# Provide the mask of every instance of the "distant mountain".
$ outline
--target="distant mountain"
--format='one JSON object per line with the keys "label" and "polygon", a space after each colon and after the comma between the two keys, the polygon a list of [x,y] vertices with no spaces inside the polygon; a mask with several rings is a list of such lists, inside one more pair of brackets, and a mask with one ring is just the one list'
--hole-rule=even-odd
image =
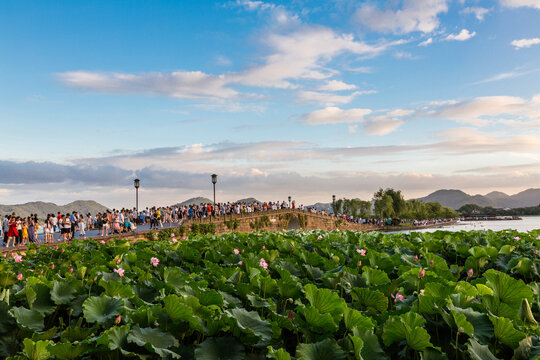
{"label": "distant mountain", "polygon": [[237,201],[238,203],[242,203],[246,204],[253,203],[261,203],[260,201],[252,197],[247,198],[238,200]]}
{"label": "distant mountain", "polygon": [[25,217],[31,214],[37,214],[39,219],[44,219],[47,214],[56,214],[59,212],[63,214],[70,213],[74,211],[77,211],[83,214],[89,213],[94,214],[108,210],[108,208],[94,201],[90,201],[79,200],[68,204],[60,206],[56,204],[48,202],[31,202],[23,204],[11,205],[0,205],[0,214],[3,215],[10,214],[14,212],[19,216]]}
{"label": "distant mountain", "polygon": [[309,208],[313,208],[320,211],[332,212],[332,204],[330,203],[314,203],[316,204],[306,206]]}
{"label": "distant mountain", "polygon": [[439,190],[432,193],[425,197],[417,199],[426,202],[437,202],[444,206],[454,209],[458,209],[462,206],[468,204],[475,204],[483,207],[490,206],[496,208],[512,208],[536,206],[540,204],[540,189],[529,189],[513,195],[508,195],[502,192],[496,191],[491,192],[485,195],[470,195],[460,190]]}
{"label": "distant mountain", "polygon": [[188,205],[186,206],[193,205],[198,205],[202,203],[206,204],[210,203],[214,202],[213,201],[207,198],[203,197],[194,197],[196,198],[191,198],[181,203],[175,204],[179,206]]}

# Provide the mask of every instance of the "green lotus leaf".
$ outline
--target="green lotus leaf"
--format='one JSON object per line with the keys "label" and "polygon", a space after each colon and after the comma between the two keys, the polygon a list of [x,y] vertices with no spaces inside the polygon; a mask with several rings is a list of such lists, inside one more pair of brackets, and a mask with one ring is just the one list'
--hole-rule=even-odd
{"label": "green lotus leaf", "polygon": [[77,344],[65,343],[55,343],[57,344],[52,344],[47,347],[48,351],[57,359],[66,360],[76,359],[80,357],[86,350],[86,345],[81,343]]}
{"label": "green lotus leaf", "polygon": [[84,301],[83,306],[84,317],[88,322],[92,323],[96,322],[101,324],[118,315],[123,307],[123,301],[119,299],[112,298],[105,295],[95,296],[91,297]]}
{"label": "green lotus leaf", "polygon": [[16,275],[13,274],[6,271],[0,271],[0,286],[5,287],[12,285],[18,281]]}
{"label": "green lotus leaf", "polygon": [[361,353],[362,349],[363,349],[364,343],[362,339],[353,335],[349,335],[349,337],[353,345],[354,355],[355,359],[358,360],[364,360]]}
{"label": "green lotus leaf", "polygon": [[216,338],[212,337],[207,339],[196,347],[195,352],[195,360],[245,360],[245,353],[244,346],[234,338],[230,337],[222,337]]}
{"label": "green lotus leaf", "polygon": [[342,314],[346,306],[344,299],[340,298],[338,294],[333,292],[329,289],[318,289],[314,284],[309,284],[304,287],[305,295],[310,304],[318,310],[322,314],[329,313],[335,318]]}
{"label": "green lotus leaf", "polygon": [[30,308],[44,314],[51,314],[56,308],[55,304],[51,298],[51,291],[49,287],[44,284],[39,283],[32,286],[27,285],[26,288],[27,301],[30,306]]}
{"label": "green lotus leaf", "polygon": [[361,331],[356,328],[353,331],[353,336],[363,339],[363,346],[361,352],[362,357],[367,360],[368,359],[379,359],[381,360],[389,358],[385,354],[380,345],[378,337],[370,331]]}
{"label": "green lotus leaf", "polygon": [[409,312],[399,316],[392,316],[385,324],[383,332],[383,342],[388,346],[393,343],[400,340],[406,340],[408,346],[414,350],[421,351],[433,346],[430,342],[430,337],[426,330],[422,327],[425,323],[425,319],[417,313]]}
{"label": "green lotus leaf", "polygon": [[56,305],[66,304],[70,303],[74,298],[76,293],[76,288],[71,282],[67,281],[61,281],[55,280],[53,283],[53,287],[50,293],[51,294],[51,298]]}
{"label": "green lotus leaf", "polygon": [[321,314],[317,309],[312,306],[304,306],[296,308],[296,312],[302,317],[298,320],[300,323],[302,318],[304,319],[309,331],[319,334],[330,334],[334,333],[338,330],[338,326],[331,315],[332,314]]}
{"label": "green lotus leaf", "polygon": [[176,289],[180,289],[185,285],[186,285],[188,277],[186,275],[180,268],[165,268],[164,271],[164,283]]}
{"label": "green lotus leaf", "polygon": [[269,359],[276,360],[291,360],[291,356],[288,352],[281,348],[276,350],[272,346],[268,346],[268,353],[266,357]]}
{"label": "green lotus leaf", "polygon": [[460,333],[464,333],[471,337],[475,336],[474,335],[474,329],[473,325],[469,322],[464,314],[459,313],[454,310],[451,311],[451,312],[453,316],[455,324],[457,328],[457,329]]}
{"label": "green lotus leaf", "polygon": [[363,267],[362,270],[362,277],[364,277],[368,286],[376,286],[388,284],[390,283],[390,280],[385,272],[381,270],[375,269],[368,267]]}
{"label": "green lotus leaf", "polygon": [[254,311],[248,311],[244,309],[234,308],[225,312],[233,318],[240,329],[249,333],[253,333],[257,337],[263,342],[267,342],[271,340],[273,333],[271,324],[265,320],[261,320],[259,314]]}
{"label": "green lotus leaf", "polygon": [[9,316],[9,306],[6,302],[0,301],[0,333],[5,333],[11,330],[12,326],[14,323],[13,319]]}
{"label": "green lotus leaf", "polygon": [[174,346],[178,346],[179,344],[176,338],[172,335],[168,333],[163,332],[158,329],[154,328],[141,328],[137,325],[132,328],[129,334],[128,333],[127,341],[138,345],[143,347],[148,344],[152,346],[153,349],[167,349]]}
{"label": "green lotus leaf", "polygon": [[463,314],[466,318],[468,322],[472,324],[474,330],[473,337],[478,340],[482,343],[489,343],[493,335],[494,328],[492,323],[487,315],[476,311],[470,308],[465,309],[457,307],[450,305],[448,308],[453,312]]}
{"label": "green lotus leaf", "polygon": [[197,299],[198,297],[200,303],[204,306],[215,305],[222,307],[223,305],[223,298],[217,291],[213,290],[198,290],[200,291],[196,291]]}
{"label": "green lotus leaf", "polygon": [[127,338],[130,332],[130,328],[127,324],[119,327],[115,326],[109,329],[105,330],[101,336],[97,340],[98,344],[103,345],[107,347],[111,350],[122,349],[126,347],[127,343]]}
{"label": "green lotus leaf", "polygon": [[482,345],[475,340],[476,339],[471,338],[467,346],[468,350],[468,352],[472,360],[500,360],[493,355],[489,349],[487,345]]}
{"label": "green lotus leaf", "polygon": [[351,291],[351,295],[354,301],[353,305],[356,309],[363,310],[371,310],[375,311],[382,312],[386,311],[388,307],[388,299],[381,291],[377,290],[373,290],[366,288],[353,288]]}
{"label": "green lotus leaf", "polygon": [[105,290],[105,294],[111,297],[118,296],[122,298],[131,298],[134,294],[132,288],[128,284],[124,284],[116,280],[108,281],[101,279],[98,284]]}
{"label": "green lotus leaf", "polygon": [[342,348],[333,340],[327,339],[316,343],[304,344],[299,344],[297,348],[296,353],[297,360],[346,360],[346,355]]}
{"label": "green lotus leaf", "polygon": [[21,307],[13,307],[9,312],[16,320],[18,324],[22,326],[31,330],[38,331],[42,331],[44,327],[44,315],[36,310],[32,310]]}
{"label": "green lotus leaf", "polygon": [[364,315],[358,311],[350,308],[346,308],[344,312],[344,320],[345,326],[347,330],[351,331],[355,328],[359,329],[360,331],[364,331],[368,330],[368,331],[372,332],[375,326],[372,319],[369,317]]}
{"label": "green lotus leaf", "polygon": [[511,320],[506,318],[501,317],[489,316],[493,324],[494,328],[494,334],[497,339],[502,343],[514,349],[518,347],[520,341],[526,337],[524,333],[515,329]]}
{"label": "green lotus leaf", "polygon": [[517,309],[521,303],[522,299],[526,298],[531,302],[533,298],[532,290],[521,280],[517,280],[508,275],[492,269],[491,269],[482,274],[487,280],[487,284],[494,292],[494,296],[498,298],[501,301]]}
{"label": "green lotus leaf", "polygon": [[44,360],[49,359],[51,355],[47,349],[48,345],[54,343],[51,341],[42,341],[42,340],[35,342],[30,339],[26,338],[23,342],[24,347],[23,350],[24,354],[31,360]]}

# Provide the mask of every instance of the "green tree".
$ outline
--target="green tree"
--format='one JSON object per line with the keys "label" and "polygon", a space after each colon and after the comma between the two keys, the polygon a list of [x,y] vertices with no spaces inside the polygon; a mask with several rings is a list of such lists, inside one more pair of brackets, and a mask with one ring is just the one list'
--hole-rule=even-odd
{"label": "green tree", "polygon": [[[395,190],[391,188],[384,190],[381,187],[374,195],[373,199],[376,205],[378,202],[380,206],[375,205],[375,207],[380,209],[384,208],[387,214],[391,214],[384,217],[401,217],[406,214],[407,210],[407,204],[400,190]],[[389,203],[391,203],[392,210],[389,209]],[[375,210],[377,214],[380,214],[380,211]],[[384,198],[389,196],[390,200]]]}

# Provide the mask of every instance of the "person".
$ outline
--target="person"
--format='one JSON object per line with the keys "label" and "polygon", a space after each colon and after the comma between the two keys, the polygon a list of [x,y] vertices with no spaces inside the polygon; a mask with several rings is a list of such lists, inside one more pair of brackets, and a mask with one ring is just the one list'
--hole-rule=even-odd
{"label": "person", "polygon": [[28,219],[27,226],[28,224],[28,239],[30,243],[38,244],[37,237],[37,215],[31,215]]}
{"label": "person", "polygon": [[15,246],[15,242],[17,237],[18,237],[17,224],[17,220],[16,218],[13,214],[10,220],[9,225],[9,229],[7,234],[8,238],[7,242],[6,247],[9,247],[10,241],[12,244],[12,246]]}
{"label": "person", "polygon": [[3,243],[5,247],[8,239],[8,235],[10,219],[10,215],[5,215],[2,225],[3,231],[3,237],[4,235],[3,242]]}
{"label": "person", "polygon": [[44,238],[44,242],[45,244],[50,243],[52,243],[53,229],[51,218],[52,220],[51,215],[48,215],[46,220],[43,226]]}
{"label": "person", "polygon": [[77,226],[79,230],[80,237],[82,238],[86,238],[85,233],[86,224],[84,218],[82,214],[81,213],[78,217],[78,221]]}

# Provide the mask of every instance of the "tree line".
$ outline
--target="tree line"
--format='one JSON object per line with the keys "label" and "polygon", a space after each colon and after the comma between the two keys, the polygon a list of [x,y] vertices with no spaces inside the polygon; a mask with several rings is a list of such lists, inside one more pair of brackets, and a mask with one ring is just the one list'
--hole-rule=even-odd
{"label": "tree line", "polygon": [[507,209],[495,208],[490,206],[484,207],[474,204],[467,204],[458,209],[461,214],[466,216],[477,215],[500,216],[515,216],[536,215],[540,215],[540,203],[538,206]]}
{"label": "tree line", "polygon": [[365,201],[358,199],[339,199],[332,203],[332,210],[337,214],[343,214],[350,216],[364,218],[369,218],[373,217],[384,218],[416,219],[420,220],[436,218],[452,218],[458,216],[458,213],[449,207],[444,207],[440,204],[436,202],[425,202],[415,199],[406,201],[400,191],[390,188],[384,189],[380,188],[373,196],[372,201]]}

